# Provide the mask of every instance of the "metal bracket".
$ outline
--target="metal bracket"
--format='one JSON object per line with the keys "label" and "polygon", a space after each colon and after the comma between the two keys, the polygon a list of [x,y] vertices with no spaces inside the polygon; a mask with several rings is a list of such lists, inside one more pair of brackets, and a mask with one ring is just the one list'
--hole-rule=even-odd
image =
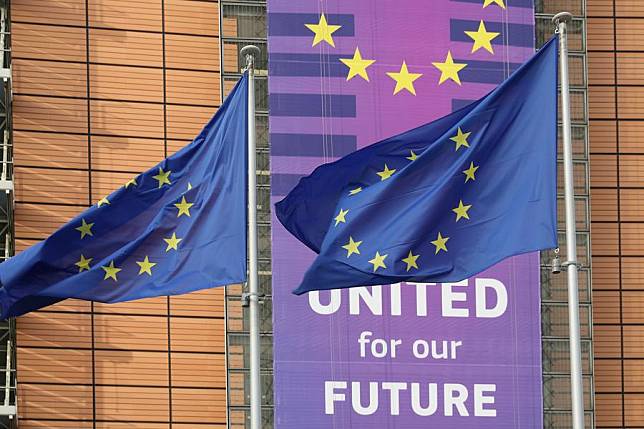
{"label": "metal bracket", "polygon": [[566,261],[561,264],[562,267],[566,268],[569,266],[573,265],[577,267],[578,269],[582,267],[582,264],[576,261]]}
{"label": "metal bracket", "polygon": [[255,296],[259,304],[263,302],[266,295],[265,294],[257,293],[242,293],[240,300],[242,304],[242,307],[249,307],[250,305],[251,297]]}

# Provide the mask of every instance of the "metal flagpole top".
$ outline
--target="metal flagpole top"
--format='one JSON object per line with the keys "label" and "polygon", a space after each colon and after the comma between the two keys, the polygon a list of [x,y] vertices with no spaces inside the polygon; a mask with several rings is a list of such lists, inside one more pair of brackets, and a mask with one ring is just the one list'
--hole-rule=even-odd
{"label": "metal flagpole top", "polygon": [[249,56],[253,58],[253,59],[259,56],[260,52],[260,48],[254,45],[245,45],[240,51],[240,55],[249,62],[248,61]]}
{"label": "metal flagpole top", "polygon": [[566,23],[571,21],[573,16],[571,13],[567,12],[564,11],[557,14],[552,18],[552,22],[556,24],[558,24],[561,22],[566,22]]}

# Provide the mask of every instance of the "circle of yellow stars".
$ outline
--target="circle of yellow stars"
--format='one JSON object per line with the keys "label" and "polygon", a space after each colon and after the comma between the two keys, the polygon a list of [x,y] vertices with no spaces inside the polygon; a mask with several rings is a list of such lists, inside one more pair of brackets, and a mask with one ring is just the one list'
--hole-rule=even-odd
{"label": "circle of yellow stars", "polygon": [[[455,152],[458,152],[461,147],[471,148],[468,140],[473,132],[457,127],[456,134],[449,138],[455,145]],[[455,222],[466,220],[470,220],[469,210],[474,206],[460,199],[458,205],[451,210],[455,215]],[[450,239],[450,236],[444,236],[442,231],[438,231],[436,238],[430,242],[434,247],[434,254],[437,255],[441,252],[448,252],[448,248],[447,244]],[[359,248],[363,241],[354,239],[353,236],[349,236],[349,241],[341,246],[346,252],[346,257],[348,258],[355,254],[360,255],[361,253]],[[387,265],[385,261],[389,254],[380,254],[380,251],[376,251],[375,255],[368,261],[371,265],[374,273],[381,269],[386,269]],[[400,260],[406,265],[406,271],[408,272],[413,269],[418,270],[419,266],[418,260],[421,254],[414,254],[414,250],[409,250],[408,255]],[[480,166],[475,164],[474,161],[470,161],[468,168],[461,172],[465,176],[464,183],[476,180],[476,174]],[[390,179],[395,174],[396,170],[391,168],[385,163],[381,171],[376,171],[376,175],[380,178],[380,182]],[[340,208],[338,212],[333,219],[335,222],[334,226],[337,227],[341,224],[346,224],[350,209]],[[420,156],[410,149],[409,156],[404,157],[412,163]],[[359,186],[350,190],[348,195],[353,196],[363,191],[363,187]]]}
{"label": "circle of yellow stars", "polygon": [[[388,71],[384,73],[395,82],[393,96],[404,91],[412,95],[416,95],[415,81],[422,77],[423,73],[410,71],[407,62],[403,60],[398,71]],[[317,23],[308,23],[304,26],[313,33],[312,47],[319,45],[323,42],[335,49],[335,42],[332,35],[343,26],[335,24],[330,24],[325,14],[322,12]],[[359,77],[365,81],[370,82],[368,68],[374,64],[377,60],[363,57],[361,50],[356,46],[352,58],[339,58],[340,62],[348,67],[346,81],[351,81],[354,77]],[[441,85],[449,81],[453,82],[458,85],[462,85],[459,72],[466,68],[468,64],[455,61],[449,49],[443,61],[435,61],[431,63],[440,73],[438,84]],[[483,49],[494,55],[492,42],[501,33],[488,31],[484,21],[480,20],[478,28],[463,32],[472,40],[471,54]],[[505,0],[483,0],[483,9],[494,4],[506,10]]]}
{"label": "circle of yellow stars", "polygon": [[[395,82],[393,96],[404,91],[412,95],[416,95],[416,89],[413,83],[422,77],[423,73],[410,71],[407,61],[403,60],[398,71],[387,71],[386,75]],[[339,58],[341,63],[348,67],[346,81],[351,81],[354,77],[359,77],[365,81],[370,82],[368,68],[374,64],[377,60],[363,57],[361,50],[356,45],[352,58]],[[459,74],[468,64],[455,61],[449,49],[443,61],[436,61],[431,63],[440,73],[438,84],[441,85],[451,80],[458,85],[462,84]],[[323,12],[317,23],[304,24],[314,35],[312,43],[313,47],[323,42],[332,47],[336,47],[332,34],[340,29],[342,25],[330,24]],[[484,21],[480,21],[477,29],[463,32],[472,40],[471,54],[482,49],[494,55],[492,41],[498,37],[501,33],[488,31]],[[464,131],[459,127],[455,135],[449,138],[455,143],[455,153],[462,147],[469,148],[470,131]],[[469,220],[469,211],[473,206],[460,200],[458,206],[452,209],[456,216],[455,223],[462,219]],[[435,240],[430,241],[434,246],[436,256],[440,251],[448,252],[447,243],[450,237],[444,235],[439,231]],[[359,247],[364,242],[355,240],[349,235],[349,242],[341,246],[347,252],[346,257],[348,258],[355,254],[360,255]],[[377,252],[368,262],[372,265],[374,273],[380,268],[387,269],[385,259],[390,255]],[[407,257],[402,259],[408,272],[412,269],[418,269],[418,260],[421,254],[415,254],[410,249]],[[461,171],[465,176],[465,183],[476,180],[476,172],[480,168],[471,161],[468,169]],[[393,176],[397,169],[392,169],[385,163],[382,170],[376,172],[382,182]],[[338,213],[333,219],[336,227],[345,222],[350,209],[340,208]],[[494,4],[506,10],[505,0],[483,0],[483,9]],[[353,196],[363,191],[362,185],[349,190],[348,196]],[[413,162],[419,157],[412,149],[407,159]],[[170,242],[166,239],[168,243],[168,251],[171,247]]]}
{"label": "circle of yellow stars", "polygon": [[[108,264],[100,267],[104,272],[103,280],[107,280],[118,281],[118,273],[123,269],[115,265],[115,261],[111,260]],[[135,261],[139,268],[138,276],[143,275],[153,276],[152,269],[159,263],[150,261],[148,254],[140,261]],[[81,218],[81,224],[74,229],[79,232],[81,240],[86,238],[94,236],[92,229],[96,223],[88,222],[85,218]],[[184,216],[191,217],[190,210],[195,204],[187,201],[184,194],[179,203],[174,204],[177,210],[176,217]],[[156,175],[151,177],[157,181],[157,188],[172,184],[170,178],[172,170],[165,171],[160,166]],[[170,237],[164,237],[163,240],[166,244],[165,252],[177,251],[179,244],[183,239],[178,237],[174,231]],[[90,271],[93,258],[89,258],[82,254],[79,259],[74,265],[78,268],[78,272]],[[138,186],[137,178],[133,178],[123,185],[126,190]],[[112,204],[106,195],[96,203],[98,208]],[[344,217],[348,211],[347,209],[342,215],[339,222],[345,222]],[[192,190],[192,184],[188,182],[187,191]]]}

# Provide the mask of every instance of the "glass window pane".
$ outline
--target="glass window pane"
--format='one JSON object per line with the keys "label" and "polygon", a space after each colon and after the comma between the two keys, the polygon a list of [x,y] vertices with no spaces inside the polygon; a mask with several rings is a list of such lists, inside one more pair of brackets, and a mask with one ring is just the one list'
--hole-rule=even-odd
{"label": "glass window pane", "polygon": [[571,13],[575,16],[581,16],[584,14],[583,5],[583,0],[535,0],[534,4],[536,13],[552,14],[556,14],[562,11],[567,11]]}
{"label": "glass window pane", "polygon": [[[589,244],[589,234],[586,232],[577,232],[577,253],[578,261],[584,268],[589,266],[590,253]],[[567,260],[566,251],[566,240],[564,232],[558,232],[559,254],[562,262]],[[550,265],[555,255],[553,248],[552,250],[545,250],[541,251],[541,265]]]}
{"label": "glass window pane", "polygon": [[[544,266],[541,270],[541,299],[544,301],[556,301],[567,302],[567,276],[565,272],[557,274],[552,274],[550,266]],[[582,303],[590,303],[590,271],[586,269],[582,269],[578,271],[579,301]]]}
{"label": "glass window pane", "polygon": [[[542,306],[542,336],[547,337],[569,337],[568,320],[568,308],[567,304],[559,303],[544,303]],[[579,305],[580,331],[581,338],[590,339],[590,305]]]}
{"label": "glass window pane", "polygon": [[[587,179],[588,175],[588,166],[586,161],[573,161],[573,178],[575,195],[588,195],[588,183]],[[557,164],[557,190],[560,195],[563,195],[564,191],[564,176],[563,161],[559,161]]]}
{"label": "glass window pane", "polygon": [[246,39],[258,38],[265,39],[267,26],[266,19],[266,7],[262,5],[244,5],[222,4],[223,11],[222,22],[223,25],[222,32],[223,37],[240,38]]}
{"label": "glass window pane", "polygon": [[[542,360],[544,373],[550,373],[569,374],[570,370],[569,339],[544,339],[542,343]],[[583,374],[590,374],[592,371],[591,346],[591,341],[582,341],[581,348],[582,368]]]}

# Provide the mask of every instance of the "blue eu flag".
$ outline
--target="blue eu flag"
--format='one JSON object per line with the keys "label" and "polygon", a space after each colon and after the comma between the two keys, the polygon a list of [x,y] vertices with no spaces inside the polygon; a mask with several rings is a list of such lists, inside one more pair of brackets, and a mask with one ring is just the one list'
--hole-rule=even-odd
{"label": "blue eu flag", "polygon": [[332,163],[321,166],[297,185],[286,198],[276,205],[276,216],[290,232],[318,254],[295,293],[300,294],[310,291],[366,285],[388,284],[403,281],[434,282],[454,282],[473,276],[509,256],[556,246],[557,42],[553,39],[495,90],[473,104],[438,120],[364,148]]}
{"label": "blue eu flag", "polygon": [[243,282],[246,277],[246,157],[247,131],[247,77],[243,76],[218,111],[192,143],[148,171],[137,176],[62,227],[45,240],[29,248],[0,265],[0,301],[2,318],[17,316],[68,298],[76,298],[111,303],[155,296],[180,294],[215,286]]}

